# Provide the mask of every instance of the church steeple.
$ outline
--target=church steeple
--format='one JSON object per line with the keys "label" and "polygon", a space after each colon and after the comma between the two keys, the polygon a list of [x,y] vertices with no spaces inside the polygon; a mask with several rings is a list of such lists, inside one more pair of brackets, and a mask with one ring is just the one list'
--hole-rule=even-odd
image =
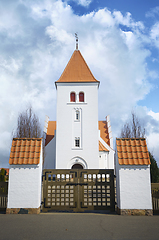
{"label": "church steeple", "polygon": [[98,129],[98,91],[99,81],[97,81],[90,70],[81,53],[78,48],[78,37],[79,36],[75,35],[76,39],[76,48],[71,57],[59,80],[55,82],[57,91],[57,115],[56,144],[56,168],[62,169],[65,168],[71,169],[72,168],[77,167],[77,163],[83,168],[89,168],[91,167],[95,169],[99,167],[98,158],[99,153],[98,136],[99,136]]}
{"label": "church steeple", "polygon": [[98,82],[99,84],[99,81],[95,79],[95,78],[89,68],[82,55],[78,49],[76,49],[73,53],[71,58],[68,63],[61,76],[57,82],[56,80],[57,84],[59,82]]}

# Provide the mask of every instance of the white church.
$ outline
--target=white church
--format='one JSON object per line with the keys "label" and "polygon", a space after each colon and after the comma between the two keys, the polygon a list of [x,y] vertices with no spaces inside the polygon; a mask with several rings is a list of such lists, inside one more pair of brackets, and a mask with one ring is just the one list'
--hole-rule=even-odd
{"label": "white church", "polygon": [[[51,186],[55,188],[60,186],[53,181],[48,184],[48,176],[53,173],[52,169],[112,169],[106,173],[104,178],[100,172],[99,178],[95,183],[95,188],[93,188],[93,194],[87,194],[92,188],[92,182],[87,181],[90,186],[84,186],[88,189],[81,191],[87,191],[86,195],[82,193],[84,197],[84,204],[94,210],[97,205],[104,210],[111,207],[114,211],[115,202],[114,191],[114,158],[113,141],[109,116],[103,121],[98,121],[98,97],[99,81],[95,79],[80,52],[77,44],[72,56],[60,78],[55,83],[57,94],[57,121],[50,121],[47,116],[44,129],[45,135],[45,148],[43,156],[42,138],[13,138],[9,162],[10,166],[9,177],[8,200],[6,213],[10,214],[33,213],[40,213],[41,205],[42,177],[42,168],[45,179],[43,177],[43,192],[45,209],[47,212],[50,206],[61,206],[61,209],[72,209],[72,202],[75,198],[75,191],[73,197],[66,196],[59,198],[59,190],[63,195],[64,188],[58,189],[57,194],[54,194],[55,189],[51,190]],[[116,138],[116,182],[117,212],[122,215],[144,215],[153,216],[150,174],[150,160],[145,138],[136,139],[132,138]],[[76,203],[81,204],[79,190],[78,202],[76,198]],[[101,196],[94,196],[94,191]],[[66,183],[61,187],[69,187]],[[86,177],[92,171],[87,171]],[[101,186],[100,179],[103,178]],[[51,198],[50,190],[53,193]],[[51,169],[51,171],[45,170],[43,169]],[[74,184],[72,189],[76,189]]]}
{"label": "white church", "polygon": [[78,44],[76,44],[76,49],[73,54],[61,76],[55,83],[57,94],[57,117],[56,121],[49,121],[48,117],[46,118],[44,131],[45,133],[45,140],[44,169],[114,169],[114,158],[113,141],[109,116],[107,116],[105,121],[98,121],[98,91],[100,82],[96,80],[89,68],[83,57],[78,49]]}

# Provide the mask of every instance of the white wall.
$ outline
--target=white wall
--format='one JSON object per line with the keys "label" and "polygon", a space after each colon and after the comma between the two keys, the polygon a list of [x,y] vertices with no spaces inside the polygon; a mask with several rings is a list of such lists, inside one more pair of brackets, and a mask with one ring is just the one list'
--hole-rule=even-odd
{"label": "white wall", "polygon": [[119,164],[117,160],[116,170],[117,180],[116,178],[117,184],[117,204],[118,208],[123,209],[152,209],[151,191],[150,172],[150,166],[144,165],[119,165]]}
{"label": "white wall", "polygon": [[102,151],[104,152],[99,152],[99,169],[114,169],[114,151],[112,150],[113,151],[106,152]]}
{"label": "white wall", "polygon": [[55,169],[56,167],[56,134],[53,139],[46,145],[48,146],[45,146],[44,157],[44,164],[43,169]]}
{"label": "white wall", "polygon": [[[77,162],[72,163],[72,159],[75,159],[76,156],[84,160],[88,168],[97,169],[99,168],[99,163],[98,158],[99,160],[98,139],[98,83],[57,83],[57,123],[56,140],[57,138],[56,145],[56,169],[67,169],[70,162],[73,164]],[[82,119],[80,132],[81,136],[82,143],[80,148],[76,148],[72,146],[74,135],[73,121],[72,116],[73,116],[72,112],[74,108],[80,108],[82,113]],[[78,94],[81,90],[85,95],[85,103],[78,102],[74,103],[70,102],[70,92],[75,91]]]}
{"label": "white wall", "polygon": [[36,165],[10,165],[9,176],[8,200],[8,203],[7,208],[39,208],[41,204],[41,190],[42,170],[42,147],[41,149],[41,153],[40,164]]}
{"label": "white wall", "polygon": [[110,153],[106,152],[101,152],[103,151],[99,152],[99,169],[108,169],[109,162],[108,161],[108,154]]}
{"label": "white wall", "polygon": [[99,134],[99,140],[103,145],[104,147],[108,149],[109,152],[99,152],[99,169],[114,169],[114,155],[115,151],[100,137],[100,131]]}
{"label": "white wall", "polygon": [[114,169],[114,150],[111,149],[109,152],[109,168],[107,169]]}

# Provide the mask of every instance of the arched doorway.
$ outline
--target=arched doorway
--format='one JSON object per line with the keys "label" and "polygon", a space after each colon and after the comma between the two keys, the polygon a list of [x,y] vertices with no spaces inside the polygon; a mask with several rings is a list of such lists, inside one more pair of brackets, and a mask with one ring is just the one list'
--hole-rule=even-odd
{"label": "arched doorway", "polygon": [[74,164],[72,167],[72,169],[83,169],[83,166],[80,164]]}
{"label": "arched doorway", "polygon": [[87,164],[85,160],[78,156],[73,157],[70,161],[69,161],[67,165],[67,169],[88,169],[88,168]]}

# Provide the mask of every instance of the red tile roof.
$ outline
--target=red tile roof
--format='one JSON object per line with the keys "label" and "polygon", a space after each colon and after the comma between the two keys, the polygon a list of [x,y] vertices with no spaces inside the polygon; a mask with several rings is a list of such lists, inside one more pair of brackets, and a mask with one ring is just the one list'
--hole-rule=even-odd
{"label": "red tile roof", "polygon": [[94,77],[88,66],[79,50],[75,50],[72,55],[72,56],[63,72],[61,76],[57,82],[99,82]]}
{"label": "red tile roof", "polygon": [[126,138],[117,138],[116,141],[117,148],[118,160],[120,165],[149,165],[150,163],[149,153],[147,147],[146,140],[143,138],[137,138],[139,139],[131,138],[132,139]]}
{"label": "red tile roof", "polygon": [[99,151],[110,151],[105,147],[104,146],[99,140]]}
{"label": "red tile roof", "polygon": [[100,136],[110,147],[110,142],[108,130],[107,123],[107,121],[99,121],[98,123],[98,127],[100,131]]}
{"label": "red tile roof", "polygon": [[49,121],[48,124],[47,132],[45,142],[45,146],[54,138],[56,127],[56,121]]}
{"label": "red tile roof", "polygon": [[40,162],[40,156],[42,144],[42,138],[33,138],[31,139],[27,138],[14,138],[12,142],[11,152],[10,153],[9,164],[39,164]]}

